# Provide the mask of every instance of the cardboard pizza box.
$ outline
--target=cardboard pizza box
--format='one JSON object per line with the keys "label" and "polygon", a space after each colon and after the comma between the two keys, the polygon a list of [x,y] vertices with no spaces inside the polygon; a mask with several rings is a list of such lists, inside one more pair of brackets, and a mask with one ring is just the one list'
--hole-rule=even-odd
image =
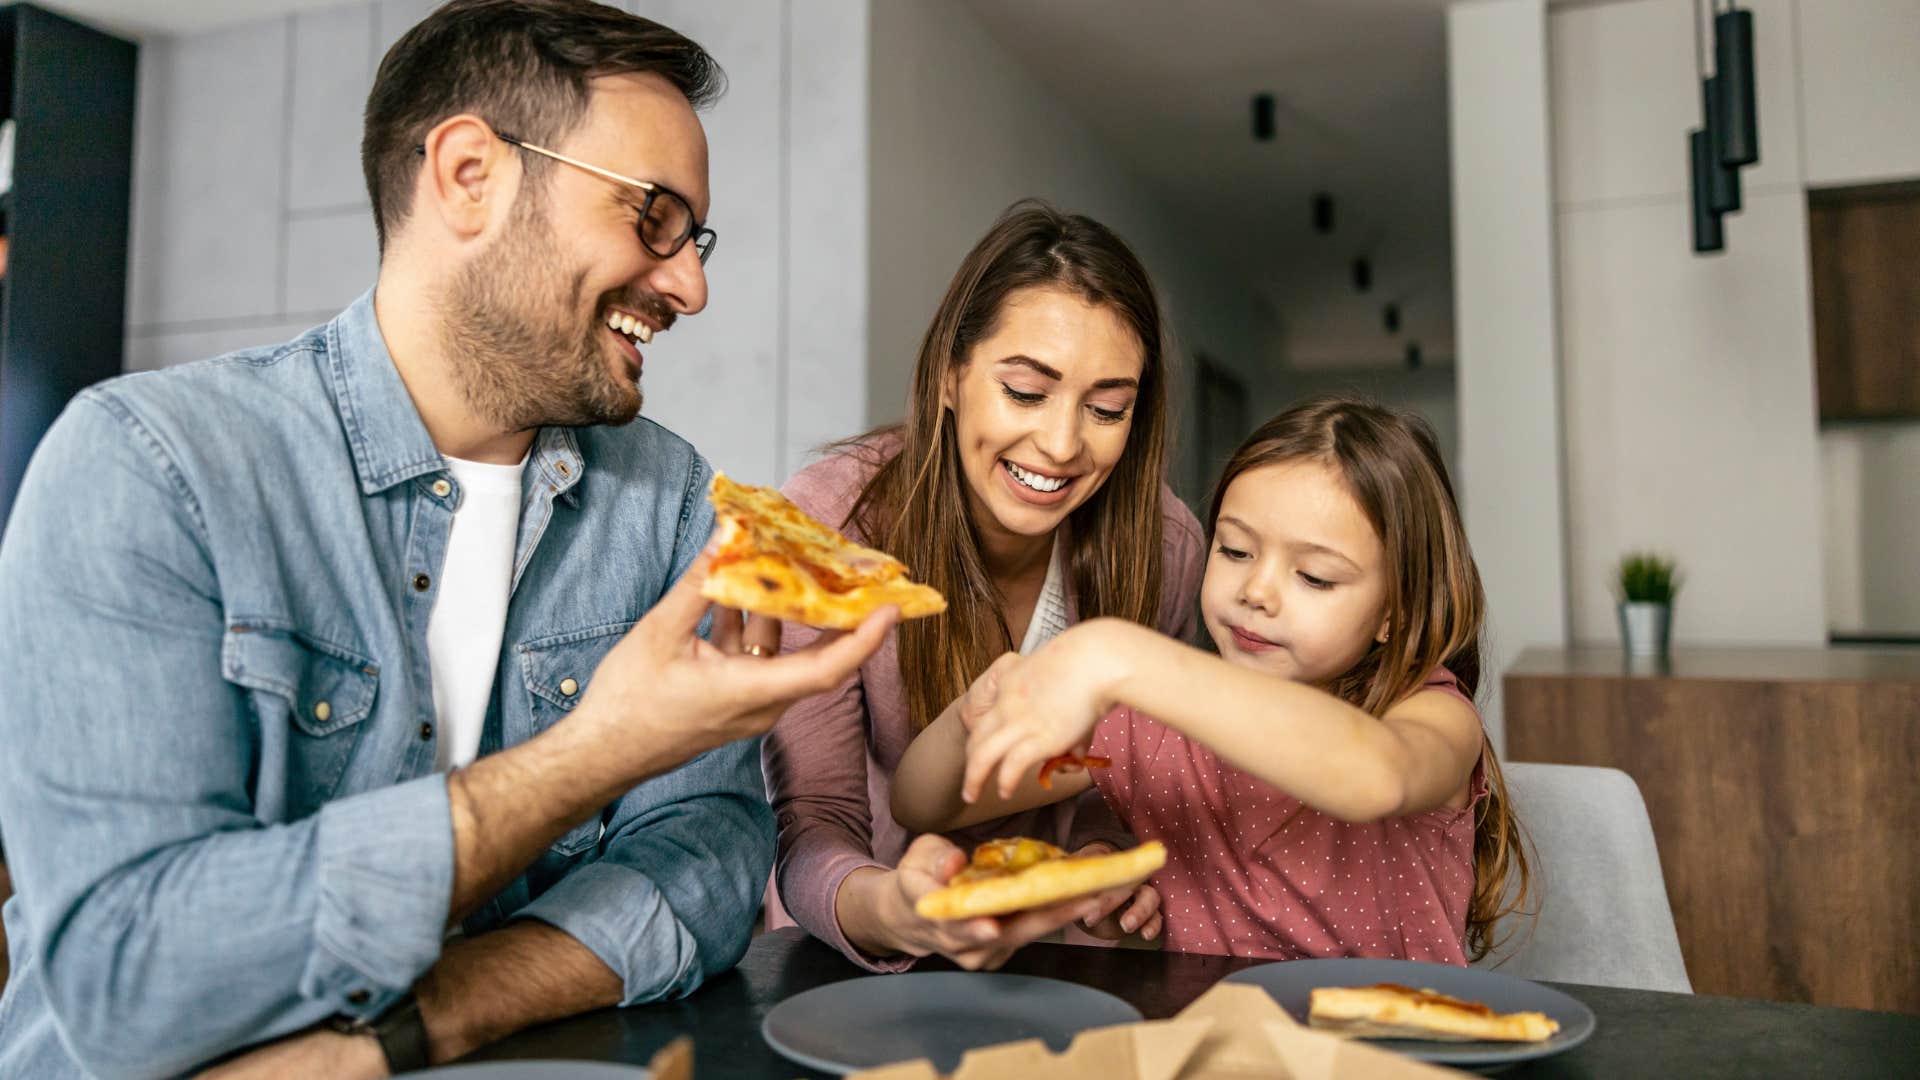
{"label": "cardboard pizza box", "polygon": [[[1057,1080],[1235,1080],[1258,1077],[1286,1080],[1447,1080],[1464,1074],[1409,1059],[1382,1049],[1300,1026],[1259,987],[1224,983],[1214,987],[1171,1020],[1143,1022],[1082,1032],[1063,1054],[1054,1055],[1037,1039],[972,1050],[945,1080],[983,1080],[1031,1076]],[[853,1080],[941,1080],[941,1075],[924,1059],[856,1073]]]}

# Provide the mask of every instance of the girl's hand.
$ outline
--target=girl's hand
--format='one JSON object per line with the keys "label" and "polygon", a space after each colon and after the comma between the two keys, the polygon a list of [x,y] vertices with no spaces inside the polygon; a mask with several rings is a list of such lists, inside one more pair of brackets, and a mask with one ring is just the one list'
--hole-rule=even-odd
{"label": "girl's hand", "polygon": [[1098,720],[1112,707],[1110,688],[1117,683],[1123,661],[1123,622],[1102,619],[1071,628],[1028,657],[1004,656],[980,681],[992,676],[991,699],[983,711],[971,710],[962,798],[974,803],[990,779],[996,779],[999,796],[1006,799],[1049,758],[1084,745]]}

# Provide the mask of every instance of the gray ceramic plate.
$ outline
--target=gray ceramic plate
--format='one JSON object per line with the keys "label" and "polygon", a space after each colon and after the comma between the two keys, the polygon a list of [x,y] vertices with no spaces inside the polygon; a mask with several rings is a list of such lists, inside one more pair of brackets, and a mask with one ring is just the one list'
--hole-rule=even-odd
{"label": "gray ceramic plate", "polygon": [[1311,990],[1317,987],[1367,986],[1390,982],[1483,1003],[1498,1012],[1537,1011],[1558,1022],[1561,1028],[1551,1039],[1538,1043],[1471,1042],[1465,1043],[1415,1040],[1367,1040],[1378,1046],[1429,1062],[1474,1068],[1507,1065],[1557,1054],[1580,1044],[1590,1036],[1597,1025],[1592,1011],[1573,997],[1537,983],[1493,971],[1399,960],[1319,959],[1271,963],[1233,973],[1223,981],[1257,985],[1267,990],[1296,1020],[1306,1024]]}
{"label": "gray ceramic plate", "polygon": [[647,1080],[650,1074],[647,1069],[636,1066],[602,1062],[569,1060],[526,1060],[452,1065],[402,1074],[406,1077],[432,1078],[436,1080]]}
{"label": "gray ceramic plate", "polygon": [[1112,995],[1075,984],[1037,977],[994,973],[935,972],[883,975],[842,981],[798,994],[773,1008],[762,1025],[762,1034],[774,1049],[799,1064],[838,1074],[925,1057],[943,1074],[954,1070],[967,1050],[1037,1037],[1056,1052],[1064,1050],[1080,1031],[1142,1020],[1136,1008]]}

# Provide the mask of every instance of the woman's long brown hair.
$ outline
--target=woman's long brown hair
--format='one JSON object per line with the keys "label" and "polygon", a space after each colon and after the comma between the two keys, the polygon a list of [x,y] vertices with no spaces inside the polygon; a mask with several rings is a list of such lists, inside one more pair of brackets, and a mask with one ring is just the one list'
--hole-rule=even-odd
{"label": "woman's long brown hair", "polygon": [[[1476,695],[1482,676],[1481,633],[1485,609],[1484,592],[1457,508],[1455,495],[1431,427],[1418,415],[1336,395],[1312,400],[1289,409],[1254,431],[1233,454],[1209,498],[1207,526],[1211,537],[1227,490],[1235,478],[1251,469],[1289,462],[1314,461],[1338,473],[1380,537],[1386,552],[1388,631],[1386,643],[1374,645],[1360,663],[1326,689],[1376,717],[1417,691],[1438,667],[1450,670],[1469,699]],[[1491,935],[1497,920],[1524,906],[1531,881],[1530,867],[1499,762],[1483,734],[1483,757],[1487,791],[1476,816],[1474,846],[1475,885],[1466,920],[1466,947],[1471,958],[1479,959],[1497,943]],[[1510,901],[1505,897],[1510,874],[1519,881]]]}
{"label": "woman's long brown hair", "polygon": [[[917,731],[938,716],[996,657],[1014,647],[1000,592],[985,565],[969,506],[952,416],[941,400],[943,387],[965,367],[975,344],[992,334],[1007,300],[1022,289],[1054,287],[1113,311],[1135,332],[1145,357],[1126,448],[1102,487],[1069,517],[1071,579],[1080,619],[1112,615],[1153,626],[1161,594],[1161,494],[1168,426],[1162,314],[1143,264],[1115,233],[1088,217],[1064,213],[1033,199],[1011,205],[967,255],[951,281],[919,348],[906,420],[897,428],[899,451],[880,464],[848,515],[870,542],[897,557],[948,600],[945,614],[903,623],[898,632],[899,664],[910,722]],[[875,433],[841,444],[841,449],[878,454]]]}

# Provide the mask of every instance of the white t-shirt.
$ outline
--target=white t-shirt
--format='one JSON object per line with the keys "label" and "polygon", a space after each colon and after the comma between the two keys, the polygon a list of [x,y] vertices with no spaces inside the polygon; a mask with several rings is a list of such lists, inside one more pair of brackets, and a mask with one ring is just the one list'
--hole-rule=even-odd
{"label": "white t-shirt", "polygon": [[522,479],[526,459],[515,465],[486,464],[447,457],[448,468],[461,490],[427,636],[438,736],[435,746],[435,767],[442,771],[471,763],[477,755],[503,639],[521,507]]}

